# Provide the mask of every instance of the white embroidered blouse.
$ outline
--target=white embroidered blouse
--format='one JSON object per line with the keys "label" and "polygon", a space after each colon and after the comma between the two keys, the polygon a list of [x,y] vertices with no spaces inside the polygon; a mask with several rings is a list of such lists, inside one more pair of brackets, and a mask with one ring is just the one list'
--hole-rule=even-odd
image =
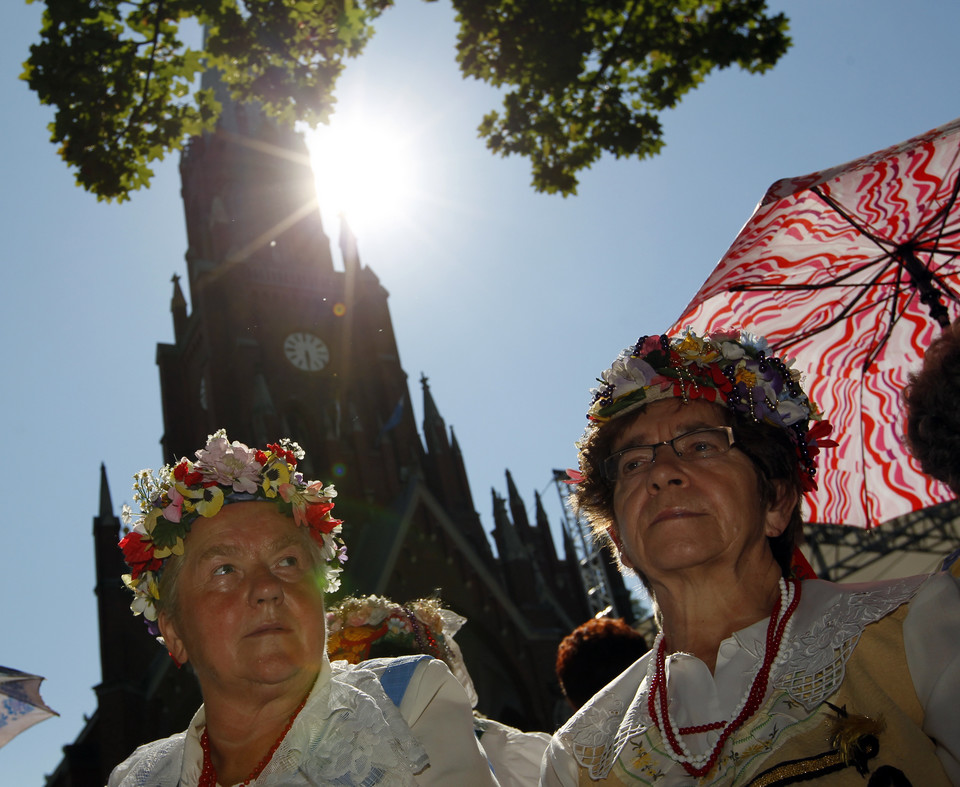
{"label": "white embroidered blouse", "polygon": [[[355,666],[326,660],[304,707],[278,749],[253,785],[281,785],[291,787],[319,784],[437,787],[454,784],[469,787],[494,787],[498,784],[474,735],[472,711],[466,693],[443,662],[425,657],[414,665],[399,702],[395,704],[384,690],[383,667],[400,660],[382,659]],[[202,705],[185,732],[142,746],[112,772],[108,787],[197,787],[203,763],[199,740],[206,723]]]}
{"label": "white embroidered blouse", "polygon": [[[960,785],[960,714],[955,712],[960,700],[960,581],[943,572],[928,578],[924,576],[860,585],[840,585],[818,580],[804,581],[802,596],[780,658],[771,674],[769,696],[775,691],[783,692],[784,705],[809,712],[837,690],[844,678],[845,666],[864,628],[911,600],[903,628],[907,665],[925,715],[923,730],[936,743],[936,753],[953,783]],[[546,787],[574,787],[582,768],[595,780],[607,776],[628,741],[652,726],[648,710],[647,671],[650,652],[601,691],[556,733],[543,759],[540,784]],[[729,717],[750,685],[763,658],[768,618],[733,634],[720,644],[714,674],[696,656],[674,653],[665,660],[671,713],[678,727],[709,724]],[[659,785],[689,785],[692,779],[680,764],[654,751],[649,766]],[[708,753],[717,740],[717,732],[713,731],[685,737],[693,755]]]}

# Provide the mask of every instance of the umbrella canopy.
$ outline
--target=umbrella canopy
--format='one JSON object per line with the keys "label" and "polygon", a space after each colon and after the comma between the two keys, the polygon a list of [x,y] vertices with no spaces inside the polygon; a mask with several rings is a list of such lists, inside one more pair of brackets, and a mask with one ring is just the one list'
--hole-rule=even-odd
{"label": "umbrella canopy", "polygon": [[809,521],[867,527],[953,497],[945,486],[923,475],[903,446],[900,393],[931,340],[960,313],[958,254],[960,250],[960,178],[960,123],[960,118],[918,137],[838,167],[775,183],[673,329],[691,326],[702,332],[737,327],[767,336],[776,353],[796,358],[809,394],[833,424],[838,447],[822,452],[818,491],[807,497]]}
{"label": "umbrella canopy", "polygon": [[45,719],[58,714],[44,703],[39,692],[40,684],[44,678],[6,667],[0,667],[0,746],[4,745],[20,732]]}

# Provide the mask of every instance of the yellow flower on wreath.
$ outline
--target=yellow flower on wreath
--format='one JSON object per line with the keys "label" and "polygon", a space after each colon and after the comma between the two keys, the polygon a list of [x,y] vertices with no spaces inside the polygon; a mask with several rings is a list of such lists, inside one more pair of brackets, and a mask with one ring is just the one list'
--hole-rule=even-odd
{"label": "yellow flower on wreath", "polygon": [[215,516],[221,509],[224,503],[224,491],[219,485],[207,486],[202,486],[198,488],[190,488],[178,483],[176,487],[184,499],[183,508],[187,511],[194,511],[201,516],[207,518]]}
{"label": "yellow flower on wreath", "polygon": [[720,347],[712,341],[707,340],[692,333],[687,333],[674,347],[675,352],[682,358],[689,361],[695,361],[701,365],[715,362],[721,355]]}
{"label": "yellow flower on wreath", "polygon": [[263,480],[261,486],[264,493],[268,498],[275,498],[280,487],[290,483],[291,475],[288,465],[281,461],[278,461],[271,456],[269,465],[265,467],[262,476]]}
{"label": "yellow flower on wreath", "polygon": [[735,379],[736,383],[742,383],[746,385],[746,387],[751,389],[757,386],[757,377],[756,373],[747,369],[744,365],[740,365],[737,369]]}

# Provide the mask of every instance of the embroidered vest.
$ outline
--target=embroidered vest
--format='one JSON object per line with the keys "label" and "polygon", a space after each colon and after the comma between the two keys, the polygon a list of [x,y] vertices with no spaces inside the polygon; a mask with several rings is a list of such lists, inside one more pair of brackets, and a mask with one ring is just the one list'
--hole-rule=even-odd
{"label": "embroidered vest", "polygon": [[[909,606],[905,605],[865,628],[847,663],[845,674],[839,688],[809,714],[782,690],[775,690],[751,721],[729,741],[715,771],[702,780],[701,784],[759,787],[794,784],[871,787],[951,787],[930,739],[922,732],[923,713],[908,671],[901,628]],[[656,784],[659,769],[669,763],[658,730],[650,728],[627,743],[606,779],[594,782],[586,769],[580,768],[579,785],[621,785]],[[851,745],[839,750],[835,737],[845,729]]]}

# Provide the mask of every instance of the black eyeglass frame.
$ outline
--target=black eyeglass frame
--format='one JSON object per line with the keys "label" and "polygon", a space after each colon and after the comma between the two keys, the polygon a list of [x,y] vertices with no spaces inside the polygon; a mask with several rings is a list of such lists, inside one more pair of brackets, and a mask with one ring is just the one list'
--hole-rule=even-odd
{"label": "black eyeglass frame", "polygon": [[[736,445],[736,441],[733,428],[729,426],[718,426],[714,427],[702,427],[679,435],[671,440],[659,442],[655,444],[630,446],[607,457],[603,462],[601,467],[604,478],[612,483],[621,479],[618,469],[619,460],[622,455],[641,449],[651,449],[651,457],[649,462],[644,463],[644,467],[652,466],[656,461],[656,452],[659,447],[669,445],[677,457],[684,461],[696,461],[723,455],[728,452]],[[688,451],[686,455],[677,448],[676,441],[683,440],[693,435],[706,432],[725,432],[728,439],[728,446],[723,450],[708,457],[702,457],[699,453]]]}

